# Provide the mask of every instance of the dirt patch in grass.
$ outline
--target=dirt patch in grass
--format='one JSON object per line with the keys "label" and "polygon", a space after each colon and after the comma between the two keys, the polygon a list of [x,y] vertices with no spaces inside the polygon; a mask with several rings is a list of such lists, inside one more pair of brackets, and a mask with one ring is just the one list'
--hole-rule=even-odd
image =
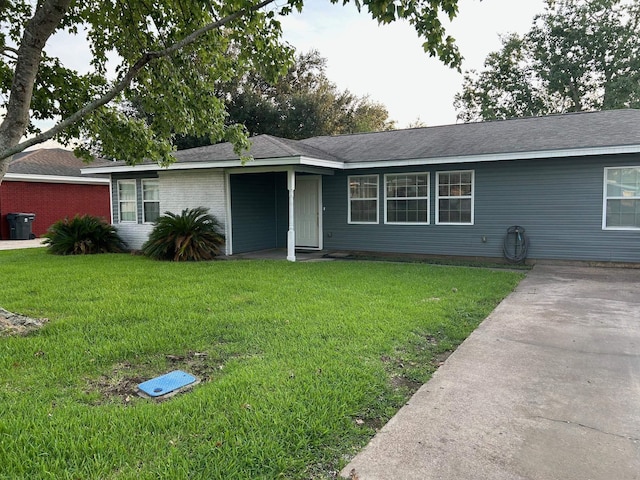
{"label": "dirt patch in grass", "polygon": [[[126,405],[139,396],[138,384],[174,370],[181,370],[193,375],[198,379],[199,383],[211,381],[215,375],[219,374],[224,369],[224,359],[210,356],[207,352],[188,352],[180,355],[169,354],[165,355],[166,368],[158,372],[157,367],[153,368],[144,363],[138,365],[134,365],[128,362],[123,362],[115,365],[110,373],[89,382],[89,388],[85,393],[90,394],[98,393],[99,397],[90,403],[96,405],[104,404],[109,401],[119,401]],[[171,398],[167,396],[154,400],[161,401]]]}
{"label": "dirt patch in grass", "polygon": [[0,308],[0,336],[26,335],[32,331],[39,329],[49,320],[45,318],[37,319],[13,313]]}

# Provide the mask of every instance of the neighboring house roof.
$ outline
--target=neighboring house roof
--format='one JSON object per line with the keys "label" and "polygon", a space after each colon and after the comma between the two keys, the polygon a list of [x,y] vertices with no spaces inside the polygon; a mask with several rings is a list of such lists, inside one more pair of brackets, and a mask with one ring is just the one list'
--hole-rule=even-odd
{"label": "neighboring house roof", "polygon": [[[76,157],[71,151],[59,148],[52,149],[40,149],[16,154],[9,164],[7,173],[5,177],[6,180],[27,181],[38,181],[60,183],[108,183],[108,179],[91,175],[82,175],[82,169],[88,165],[82,160]],[[113,163],[102,160],[96,160],[95,165],[103,168]]]}
{"label": "neighboring house roof", "polygon": [[[383,166],[499,160],[640,152],[640,110],[626,109],[523,118],[348,135],[314,137],[302,140],[288,140],[262,134],[251,138],[252,146],[248,153],[254,158],[250,166],[277,165],[301,165],[348,169]],[[167,168],[174,169],[224,167],[240,165],[240,160],[229,143],[225,143],[175,152],[176,162]],[[97,169],[102,173],[136,170],[157,170],[163,167],[148,163],[134,167],[128,166],[123,162],[117,162],[108,167]]]}

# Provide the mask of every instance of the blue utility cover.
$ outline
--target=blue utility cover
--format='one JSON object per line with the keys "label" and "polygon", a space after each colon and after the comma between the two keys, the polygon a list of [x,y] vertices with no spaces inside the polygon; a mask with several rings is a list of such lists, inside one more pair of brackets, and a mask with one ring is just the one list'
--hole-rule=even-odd
{"label": "blue utility cover", "polygon": [[144,382],[138,385],[139,390],[152,397],[158,397],[170,393],[183,387],[191,384],[196,381],[196,377],[180,370],[176,370],[163,375]]}

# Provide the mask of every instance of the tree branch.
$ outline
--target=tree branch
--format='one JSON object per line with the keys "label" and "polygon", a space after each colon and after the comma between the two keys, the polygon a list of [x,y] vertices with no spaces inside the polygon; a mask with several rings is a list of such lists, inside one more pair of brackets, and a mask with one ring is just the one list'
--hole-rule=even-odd
{"label": "tree branch", "polygon": [[[31,19],[26,23],[22,39],[18,50],[15,70],[5,117],[0,126],[0,148],[5,148],[19,142],[29,123],[29,111],[35,79],[39,68],[43,48],[46,42],[56,29],[66,13],[71,0],[45,0],[39,5]],[[0,157],[1,161],[6,157]]]}
{"label": "tree branch", "polygon": [[153,60],[169,56],[194,43],[205,34],[238,19],[247,14],[262,9],[276,0],[265,0],[251,7],[236,12],[196,30],[181,40],[164,49],[144,53],[130,68],[122,79],[115,84],[107,93],[89,103],[73,114],[62,120],[50,129],[20,143],[12,147],[6,148],[0,152],[0,161],[33,146],[51,139],[92,112],[108,103],[127,88],[138,73],[142,69]]}
{"label": "tree branch", "polygon": [[10,52],[16,54],[17,56],[18,52],[18,49],[13,48],[5,45],[2,49],[2,53],[5,54],[7,53],[5,52]]}

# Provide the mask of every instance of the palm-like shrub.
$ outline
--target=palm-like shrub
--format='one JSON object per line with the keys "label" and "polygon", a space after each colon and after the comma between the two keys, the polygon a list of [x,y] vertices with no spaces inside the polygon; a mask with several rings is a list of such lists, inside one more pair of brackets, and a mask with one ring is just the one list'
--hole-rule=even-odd
{"label": "palm-like shrub", "polygon": [[160,260],[183,261],[193,261],[210,260],[220,253],[221,248],[224,243],[224,236],[221,232],[223,228],[216,217],[208,213],[208,209],[204,207],[198,207],[193,209],[186,209],[179,215],[168,212],[158,218],[148,239],[142,247],[142,252],[147,256]]}
{"label": "palm-like shrub", "polygon": [[77,215],[71,219],[65,218],[54,223],[44,235],[45,239],[44,243],[48,248],[49,252],[60,255],[72,255],[106,253],[119,253],[125,251],[126,247],[124,243],[117,233],[116,228],[100,218],[89,215]]}

